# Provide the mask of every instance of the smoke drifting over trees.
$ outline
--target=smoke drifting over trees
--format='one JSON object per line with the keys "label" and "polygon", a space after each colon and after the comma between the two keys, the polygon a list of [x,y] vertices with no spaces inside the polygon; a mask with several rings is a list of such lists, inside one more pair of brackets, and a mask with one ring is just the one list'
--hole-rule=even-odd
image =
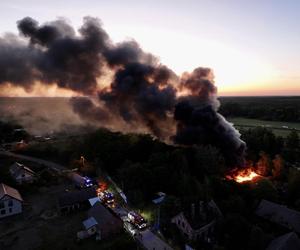
{"label": "smoke drifting over trees", "polygon": [[[97,18],[85,17],[82,26],[77,33],[66,21],[61,19],[41,25],[34,19],[27,17],[17,22],[21,38],[14,35],[6,35],[0,39],[0,85],[9,84],[22,87],[29,91],[36,82],[47,85],[55,84],[61,88],[69,89],[88,98],[72,98],[71,102],[74,112],[84,120],[105,127],[123,131],[129,131],[148,132],[161,139],[183,145],[210,144],[217,146],[223,153],[229,165],[241,165],[245,148],[245,144],[240,140],[238,132],[217,112],[219,105],[216,94],[212,71],[207,68],[197,68],[191,73],[185,73],[181,78],[167,67],[161,64],[157,58],[151,54],[143,51],[135,41],[127,41],[117,44],[113,43]],[[102,79],[108,75],[112,76],[108,84],[103,84]]]}

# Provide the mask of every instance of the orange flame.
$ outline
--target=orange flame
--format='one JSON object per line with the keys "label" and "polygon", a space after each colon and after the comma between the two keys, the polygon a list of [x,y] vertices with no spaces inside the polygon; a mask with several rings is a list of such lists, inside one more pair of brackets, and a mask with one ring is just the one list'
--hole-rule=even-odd
{"label": "orange flame", "polygon": [[237,181],[235,182],[242,183],[252,181],[256,179],[256,178],[260,176],[251,168],[246,168],[248,169],[236,170],[235,170],[225,177],[228,178],[226,179]]}
{"label": "orange flame", "polygon": [[98,185],[98,189],[97,187],[96,191],[98,195],[106,190],[107,190],[107,183],[103,182],[100,182],[99,180]]}

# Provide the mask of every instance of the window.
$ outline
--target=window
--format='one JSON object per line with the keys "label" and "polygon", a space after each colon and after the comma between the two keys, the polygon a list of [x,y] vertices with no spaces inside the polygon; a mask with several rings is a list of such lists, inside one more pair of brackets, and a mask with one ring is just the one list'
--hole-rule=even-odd
{"label": "window", "polygon": [[1,213],[0,211],[1,215],[2,215],[6,214],[6,210],[4,209],[5,210],[1,210]]}
{"label": "window", "polygon": [[12,213],[12,208],[9,208],[9,213]]}
{"label": "window", "polygon": [[5,208],[5,207],[3,200],[1,203],[0,201],[0,210],[1,208]]}
{"label": "window", "polygon": [[14,206],[13,205],[13,201],[11,200],[9,200],[8,205],[10,207]]}

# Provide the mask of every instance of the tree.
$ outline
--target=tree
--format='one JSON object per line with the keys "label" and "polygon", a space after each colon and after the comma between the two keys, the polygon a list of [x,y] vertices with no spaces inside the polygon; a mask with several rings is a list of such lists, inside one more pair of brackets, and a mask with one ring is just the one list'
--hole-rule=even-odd
{"label": "tree", "polygon": [[286,142],[286,147],[291,150],[295,150],[295,149],[299,148],[299,136],[297,131],[296,130],[292,130],[288,136],[287,135]]}
{"label": "tree", "polygon": [[283,172],[284,168],[284,162],[283,158],[279,155],[276,155],[272,162],[273,162],[273,165],[272,174],[274,178],[278,178],[282,177]]}
{"label": "tree", "polygon": [[258,181],[255,187],[255,195],[257,199],[265,199],[275,201],[277,201],[278,198],[276,190],[271,181],[267,179],[263,179],[259,181]]}
{"label": "tree", "polygon": [[249,237],[247,249],[250,250],[254,250],[252,249],[258,250],[262,250],[266,249],[269,240],[267,236],[261,228],[257,226],[253,226],[251,229],[250,235]]}
{"label": "tree", "polygon": [[204,174],[217,175],[222,175],[224,174],[225,166],[225,161],[223,157],[220,153],[219,150],[214,147],[210,146],[203,146],[199,147],[194,147],[195,157],[194,167],[193,169],[195,172],[196,176],[200,177]]}
{"label": "tree", "polygon": [[262,175],[263,176],[268,176],[270,174],[272,167],[272,162],[270,158],[266,153],[262,152],[260,154],[260,158],[258,162],[257,161],[257,166],[258,174]]}
{"label": "tree", "polygon": [[298,199],[300,199],[300,173],[298,170],[294,169],[290,169],[288,177],[288,194],[290,201],[294,201]]}

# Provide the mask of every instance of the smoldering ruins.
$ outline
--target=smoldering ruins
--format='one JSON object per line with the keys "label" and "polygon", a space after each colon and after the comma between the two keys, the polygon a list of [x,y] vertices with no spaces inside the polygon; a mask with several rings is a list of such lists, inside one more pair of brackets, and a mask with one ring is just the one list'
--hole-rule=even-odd
{"label": "smoldering ruins", "polygon": [[56,85],[60,88],[73,91],[78,97],[71,98],[70,104],[74,112],[84,121],[90,124],[124,132],[143,132],[150,133],[159,139],[181,145],[210,144],[219,148],[230,165],[242,165],[245,148],[245,144],[240,138],[240,134],[218,112],[219,103],[213,73],[209,68],[196,68],[190,73],[185,73],[180,77],[165,65],[162,65],[157,57],[142,50],[138,43],[133,40],[126,41],[119,43],[113,43],[108,34],[103,28],[99,19],[91,17],[85,17],[82,25],[77,32],[66,20],[62,19],[42,24],[29,17],[17,21],[19,35],[6,34],[0,38],[0,86],[22,87],[29,93],[37,83],[46,86]]}

